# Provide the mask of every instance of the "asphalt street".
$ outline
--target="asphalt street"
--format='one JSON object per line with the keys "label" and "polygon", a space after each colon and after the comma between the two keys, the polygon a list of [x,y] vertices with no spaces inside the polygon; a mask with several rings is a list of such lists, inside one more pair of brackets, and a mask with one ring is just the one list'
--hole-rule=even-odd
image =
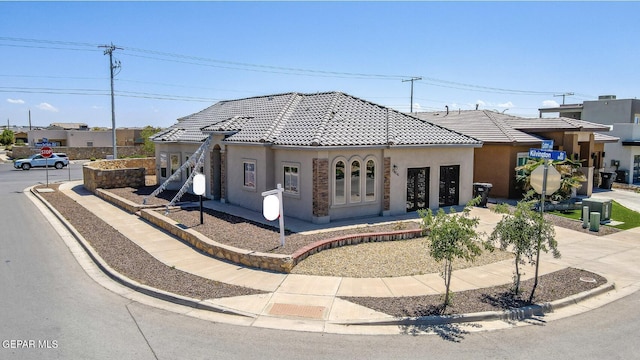
{"label": "asphalt street", "polygon": [[[466,333],[454,324],[433,329],[440,335],[411,336],[422,329],[405,328],[407,335],[385,336],[363,336],[281,331],[208,322],[205,313],[198,318],[182,314],[179,306],[151,300],[131,301],[118,295],[119,285],[103,287],[84,271],[62,239],[23,191],[28,186],[45,182],[45,171],[40,169],[27,171],[13,170],[10,164],[0,164],[0,283],[0,359],[223,359],[405,359],[413,358],[500,359],[523,359],[556,358],[571,359],[636,358],[636,336],[640,331],[640,295],[636,293],[582,314],[548,322],[544,319],[530,320],[531,326],[518,326],[505,330]],[[69,173],[65,170],[50,171],[50,181],[66,181]],[[71,179],[82,177],[79,165],[72,165]]]}

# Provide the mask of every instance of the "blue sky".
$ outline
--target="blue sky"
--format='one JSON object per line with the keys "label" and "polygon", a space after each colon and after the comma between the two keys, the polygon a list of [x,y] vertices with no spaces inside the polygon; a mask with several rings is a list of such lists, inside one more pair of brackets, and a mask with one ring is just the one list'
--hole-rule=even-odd
{"label": "blue sky", "polygon": [[540,107],[562,103],[561,93],[574,92],[565,103],[596,99],[598,95],[613,94],[621,98],[636,98],[640,93],[638,30],[639,2],[69,2],[0,2],[0,124],[27,125],[29,109],[33,125],[43,126],[55,122],[84,122],[93,127],[111,127],[109,60],[100,45],[115,44],[114,58],[122,63],[115,81],[116,127],[170,126],[180,117],[195,113],[218,101],[287,92],[341,91],[401,111],[409,111],[411,86],[405,79],[423,77],[414,83],[414,111],[473,109],[477,103],[483,109],[502,111],[514,115],[536,117]]}

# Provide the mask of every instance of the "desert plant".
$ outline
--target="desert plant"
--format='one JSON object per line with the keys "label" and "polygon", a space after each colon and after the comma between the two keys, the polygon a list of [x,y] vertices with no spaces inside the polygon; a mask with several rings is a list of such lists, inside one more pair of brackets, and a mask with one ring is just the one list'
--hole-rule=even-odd
{"label": "desert plant", "polygon": [[161,131],[161,128],[157,128],[147,125],[141,132],[140,136],[144,141],[142,148],[144,152],[147,156],[155,156],[155,145],[152,140],[150,140],[151,136]]}
{"label": "desert plant", "polygon": [[452,207],[447,215],[441,207],[435,215],[430,209],[419,210],[419,214],[422,219],[422,227],[424,231],[429,230],[429,236],[430,254],[437,262],[443,262],[444,268],[442,275],[445,283],[444,307],[448,306],[451,302],[450,286],[454,259],[461,259],[472,261],[482,253],[483,246],[488,249],[492,247],[486,242],[482,241],[482,233],[479,233],[475,230],[479,223],[479,218],[470,216],[471,207],[479,203],[480,197],[474,199],[466,205],[461,213],[456,213]]}
{"label": "desert plant", "polygon": [[14,142],[14,133],[13,131],[8,129],[4,129],[2,133],[0,135],[0,145],[12,145]]}
{"label": "desert plant", "polygon": [[[516,295],[520,293],[520,280],[521,276],[520,265],[524,265],[527,263],[537,265],[538,251],[541,250],[547,252],[551,250],[555,258],[561,257],[555,239],[555,231],[553,226],[550,222],[546,221],[540,213],[533,210],[533,204],[536,201],[527,199],[518,202],[513,212],[507,204],[498,204],[491,210],[504,215],[498,223],[489,237],[489,241],[494,242],[498,242],[500,249],[504,250],[511,249],[515,255],[515,273],[514,278],[513,291]],[[533,299],[533,291],[530,298]]]}

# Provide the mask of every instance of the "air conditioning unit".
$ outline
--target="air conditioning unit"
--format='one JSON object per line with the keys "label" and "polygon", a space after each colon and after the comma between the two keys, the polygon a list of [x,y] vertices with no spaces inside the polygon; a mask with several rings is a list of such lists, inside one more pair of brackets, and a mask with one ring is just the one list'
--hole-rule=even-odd
{"label": "air conditioning unit", "polygon": [[[604,199],[588,198],[582,200],[582,207],[588,206],[589,210],[589,214],[592,212],[600,212],[600,223],[602,224],[610,222],[611,218],[612,204],[612,199]],[[584,215],[580,218],[584,219]]]}

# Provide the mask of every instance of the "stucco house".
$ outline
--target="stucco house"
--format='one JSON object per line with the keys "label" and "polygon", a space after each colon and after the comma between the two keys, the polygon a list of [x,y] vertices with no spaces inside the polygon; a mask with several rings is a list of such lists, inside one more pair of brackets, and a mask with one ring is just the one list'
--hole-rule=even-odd
{"label": "stucco house", "polygon": [[455,130],[483,141],[483,147],[475,149],[474,164],[474,181],[490,183],[493,185],[489,196],[500,198],[520,198],[523,192],[517,188],[515,167],[527,163],[529,148],[540,148],[543,140],[554,140],[554,150],[565,151],[569,157],[582,160],[582,172],[587,176],[587,181],[577,193],[590,196],[594,185],[598,185],[599,169],[604,168],[604,143],[617,142],[618,138],[598,133],[609,130],[608,126],[569,118],[523,118],[488,110],[450,111],[425,112],[415,115],[422,119]]}
{"label": "stucco house", "polygon": [[[199,112],[180,118],[177,123],[152,137],[156,147],[158,183],[163,183],[211,136],[211,140],[202,171],[207,179],[206,197],[257,211],[262,211],[262,192],[273,189],[279,182],[284,188],[285,215],[317,223],[327,223],[334,220],[366,216],[400,214],[419,209],[463,204],[472,198],[473,150],[482,145],[481,141],[446,128],[341,92],[325,92],[312,94],[288,93],[219,102]],[[186,173],[166,188],[177,189],[186,181]]]}
{"label": "stucco house", "polygon": [[602,95],[596,100],[588,101],[578,104],[570,104],[552,108],[539,108],[541,118],[543,113],[559,113],[560,115],[607,125],[611,128],[610,134],[620,138],[619,142],[613,142],[605,144],[605,150],[609,161],[603,165],[603,170],[616,172],[616,181],[629,184],[640,183],[640,99],[619,99],[614,95]]}

